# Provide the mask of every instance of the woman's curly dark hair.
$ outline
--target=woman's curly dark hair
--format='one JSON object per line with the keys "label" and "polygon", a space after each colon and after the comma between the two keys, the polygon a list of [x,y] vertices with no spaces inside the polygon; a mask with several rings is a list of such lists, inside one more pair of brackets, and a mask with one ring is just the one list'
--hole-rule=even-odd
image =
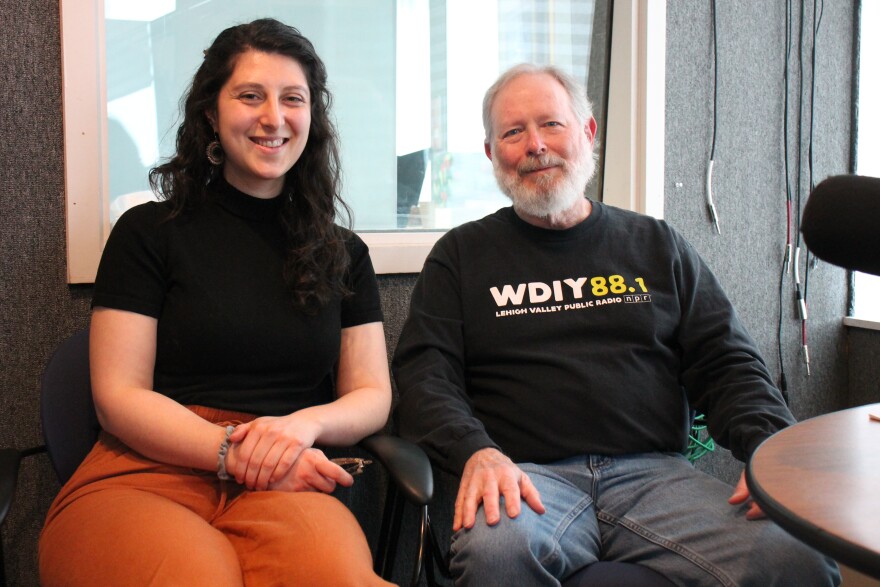
{"label": "woman's curly dark hair", "polygon": [[208,49],[188,91],[181,100],[183,118],[176,135],[176,154],[150,171],[149,178],[153,190],[172,203],[173,216],[196,209],[208,199],[207,185],[215,178],[221,167],[210,164],[206,156],[207,145],[216,138],[206,113],[216,110],[219,91],[231,76],[239,56],[251,50],[291,57],[301,66],[306,76],[311,97],[311,120],[307,142],[302,155],[286,175],[281,216],[286,231],[287,249],[284,276],[296,305],[304,309],[313,309],[328,302],[333,296],[348,294],[342,280],[350,262],[345,243],[345,232],[335,225],[338,212],[350,226],[351,211],[341,198],[341,181],[337,133],[329,114],[332,98],[327,86],[327,73],[311,42],[296,29],[273,19],[260,19],[252,22],[231,27],[220,33]]}

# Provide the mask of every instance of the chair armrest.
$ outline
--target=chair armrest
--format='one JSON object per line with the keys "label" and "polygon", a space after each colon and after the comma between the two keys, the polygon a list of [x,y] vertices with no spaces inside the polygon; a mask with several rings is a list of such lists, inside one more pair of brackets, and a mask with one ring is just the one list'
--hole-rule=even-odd
{"label": "chair armrest", "polygon": [[0,450],[0,524],[2,524],[6,517],[12,504],[17,483],[20,462],[22,458],[41,452],[45,452],[45,446],[39,446],[21,451],[6,448]]}
{"label": "chair armrest", "polygon": [[4,521],[12,503],[16,486],[19,467],[22,455],[19,451],[12,449],[0,449],[0,525]]}
{"label": "chair armrest", "polygon": [[406,500],[417,506],[424,506],[431,502],[433,494],[433,475],[429,459],[422,449],[413,443],[398,437],[385,434],[374,434],[362,440],[359,445],[369,452],[385,467],[394,483],[403,494]]}

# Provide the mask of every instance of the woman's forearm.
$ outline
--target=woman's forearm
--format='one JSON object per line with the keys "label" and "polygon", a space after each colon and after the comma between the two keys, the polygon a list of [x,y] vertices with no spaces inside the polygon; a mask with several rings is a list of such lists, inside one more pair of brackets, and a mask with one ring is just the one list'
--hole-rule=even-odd
{"label": "woman's forearm", "polygon": [[390,390],[365,387],[350,392],[331,403],[304,409],[301,413],[317,420],[320,431],[317,436],[316,443],[331,446],[343,446],[355,444],[365,437],[381,429],[386,424],[390,411],[391,402]]}
{"label": "woman's forearm", "polygon": [[216,470],[218,466],[218,451],[225,434],[225,429],[204,419],[170,398],[150,390],[129,388],[119,390],[118,394],[99,411],[99,420],[106,431],[118,438],[129,447],[147,457],[162,463],[205,470]]}

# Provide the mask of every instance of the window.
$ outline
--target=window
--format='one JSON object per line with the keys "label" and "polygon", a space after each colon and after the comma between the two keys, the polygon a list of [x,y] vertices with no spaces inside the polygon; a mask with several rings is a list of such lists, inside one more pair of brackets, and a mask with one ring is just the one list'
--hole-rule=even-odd
{"label": "window", "polygon": [[[873,57],[880,54],[880,38],[876,33],[880,28],[880,2],[861,2],[861,10],[859,59],[858,104],[857,135],[857,153],[856,170],[858,174],[880,178],[880,114],[873,105],[880,103],[880,73],[871,65]],[[853,316],[858,319],[880,322],[880,276],[854,272],[854,288],[855,300]]]}
{"label": "window", "polygon": [[[556,64],[587,83],[600,125],[599,143],[615,161],[593,185],[591,197],[600,197],[603,183],[618,198],[609,202],[662,216],[662,155],[663,78],[665,3],[636,0],[614,2],[614,33],[610,32],[610,0],[336,0],[317,3],[306,0],[273,0],[254,5],[226,0],[155,0],[147,4],[115,0],[62,0],[65,138],[68,209],[68,270],[70,282],[91,282],[109,229],[124,209],[151,197],[145,171],[173,151],[179,99],[194,73],[203,50],[223,27],[270,15],[293,24],[312,40],[327,65],[342,149],[346,201],[354,208],[355,228],[368,243],[378,272],[418,272],[429,248],[443,230],[491,212],[508,203],[495,185],[490,165],[482,150],[483,135],[480,108],[483,93],[499,72],[520,61]],[[652,120],[653,131],[636,128],[644,120]],[[654,155],[649,165],[643,154],[650,151]],[[654,93],[649,97],[646,88],[650,81]],[[620,99],[609,101],[609,91]]]}

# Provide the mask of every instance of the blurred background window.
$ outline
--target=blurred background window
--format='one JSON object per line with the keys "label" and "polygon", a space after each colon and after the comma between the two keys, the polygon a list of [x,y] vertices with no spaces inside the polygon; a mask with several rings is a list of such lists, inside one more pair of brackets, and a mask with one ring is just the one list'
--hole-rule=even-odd
{"label": "blurred background window", "polygon": [[[880,71],[875,65],[880,49],[880,2],[874,1],[861,1],[859,53],[857,139],[856,174],[880,178],[880,111],[877,107],[880,102]],[[880,322],[880,276],[854,272],[854,309],[853,316],[860,319]]]}
{"label": "blurred background window", "polygon": [[[490,162],[484,154],[481,103],[484,92],[502,70],[521,62],[556,65],[588,85],[599,125],[598,148],[604,144],[610,41],[610,0],[600,0],[280,0],[251,3],[229,0],[153,0],[143,3],[126,0],[105,0],[108,159],[110,223],[131,205],[153,198],[147,182],[147,170],[173,151],[179,115],[179,101],[198,66],[204,50],[223,28],[268,15],[296,27],[313,42],[326,64],[341,143],[345,199],[354,211],[354,226],[359,232],[445,230],[470,220],[480,218],[509,203],[496,186]],[[593,181],[591,197],[601,200],[601,181]]]}

